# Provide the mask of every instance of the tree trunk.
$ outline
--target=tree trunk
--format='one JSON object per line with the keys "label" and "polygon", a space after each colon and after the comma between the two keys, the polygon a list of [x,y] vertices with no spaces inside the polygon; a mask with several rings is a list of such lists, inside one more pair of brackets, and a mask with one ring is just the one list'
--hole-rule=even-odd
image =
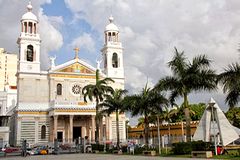
{"label": "tree trunk", "polygon": [[157,120],[158,130],[158,143],[159,155],[161,155],[161,141],[160,128],[159,116],[157,116]]}
{"label": "tree trunk", "polygon": [[170,136],[171,138],[170,133],[170,123],[168,119],[168,144],[170,144],[171,139]]}
{"label": "tree trunk", "polygon": [[191,125],[190,127],[191,119],[189,109],[188,103],[187,94],[184,94],[184,110],[186,122],[186,136],[187,142],[191,142]]}
{"label": "tree trunk", "polygon": [[96,127],[95,140],[96,144],[99,144],[99,123],[100,119],[99,110],[98,102],[99,104],[98,99],[96,99],[96,114],[95,119]]}
{"label": "tree trunk", "polygon": [[183,121],[181,121],[181,128],[182,138],[182,142],[184,142],[184,130]]}
{"label": "tree trunk", "polygon": [[148,118],[149,117],[145,116],[144,121],[144,126],[145,124],[144,130],[145,134],[144,132],[145,136],[145,143],[148,149],[149,145],[149,125]]}
{"label": "tree trunk", "polygon": [[120,144],[119,133],[119,114],[117,109],[116,114],[116,123],[117,137],[117,148],[120,149],[120,145],[119,142]]}

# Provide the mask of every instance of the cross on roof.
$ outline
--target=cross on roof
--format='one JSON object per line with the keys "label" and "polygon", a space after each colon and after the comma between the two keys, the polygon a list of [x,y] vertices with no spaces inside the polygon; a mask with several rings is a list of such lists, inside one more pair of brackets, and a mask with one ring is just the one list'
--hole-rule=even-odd
{"label": "cross on roof", "polygon": [[78,53],[80,49],[77,47],[75,49],[74,47],[75,55],[75,59],[79,58],[78,57]]}

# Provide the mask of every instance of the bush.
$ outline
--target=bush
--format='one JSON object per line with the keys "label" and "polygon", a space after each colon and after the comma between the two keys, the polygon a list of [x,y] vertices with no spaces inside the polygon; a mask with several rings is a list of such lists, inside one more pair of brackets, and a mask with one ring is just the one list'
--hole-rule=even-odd
{"label": "bush", "polygon": [[145,152],[146,148],[144,147],[136,146],[134,149],[134,154],[142,154],[144,150]]}
{"label": "bush", "polygon": [[191,146],[193,151],[210,151],[214,148],[212,148],[212,144],[209,142],[197,141],[193,141],[192,143],[191,141]]}
{"label": "bush", "polygon": [[185,154],[191,154],[191,151],[211,151],[211,143],[207,142],[199,141],[195,141],[191,142],[184,142],[174,143],[173,146],[172,150],[174,154],[180,155]]}
{"label": "bush", "polygon": [[191,153],[192,149],[191,147],[191,143],[187,142],[180,142],[178,143],[174,143],[172,144],[173,146],[172,150],[174,154],[178,155],[187,154]]}

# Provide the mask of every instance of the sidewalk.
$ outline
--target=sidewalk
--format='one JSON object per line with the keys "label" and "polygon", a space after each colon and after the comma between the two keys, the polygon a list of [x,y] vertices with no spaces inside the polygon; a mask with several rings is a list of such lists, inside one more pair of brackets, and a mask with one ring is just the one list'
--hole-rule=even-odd
{"label": "sidewalk", "polygon": [[[128,155],[121,155],[103,154],[63,154],[59,155],[41,155],[35,156],[19,157],[13,156],[15,157],[7,157],[2,159],[7,160],[81,160],[79,159],[86,160],[181,160],[190,159],[195,160],[192,158],[185,158],[167,157],[162,157],[154,156],[156,157],[137,155],[138,156]],[[199,158],[197,159],[199,160]]]}

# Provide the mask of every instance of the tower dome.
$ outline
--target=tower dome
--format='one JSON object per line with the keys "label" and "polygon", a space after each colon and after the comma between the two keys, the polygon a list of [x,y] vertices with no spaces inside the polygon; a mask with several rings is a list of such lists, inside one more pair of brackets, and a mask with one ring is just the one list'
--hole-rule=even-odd
{"label": "tower dome", "polygon": [[25,20],[29,20],[38,21],[36,16],[32,13],[32,8],[33,8],[30,1],[29,0],[29,5],[28,3],[27,8],[28,12],[23,15],[21,21]]}
{"label": "tower dome", "polygon": [[110,24],[107,25],[105,29],[105,31],[117,31],[118,33],[119,30],[117,26],[113,23],[114,19],[111,15],[109,18]]}

